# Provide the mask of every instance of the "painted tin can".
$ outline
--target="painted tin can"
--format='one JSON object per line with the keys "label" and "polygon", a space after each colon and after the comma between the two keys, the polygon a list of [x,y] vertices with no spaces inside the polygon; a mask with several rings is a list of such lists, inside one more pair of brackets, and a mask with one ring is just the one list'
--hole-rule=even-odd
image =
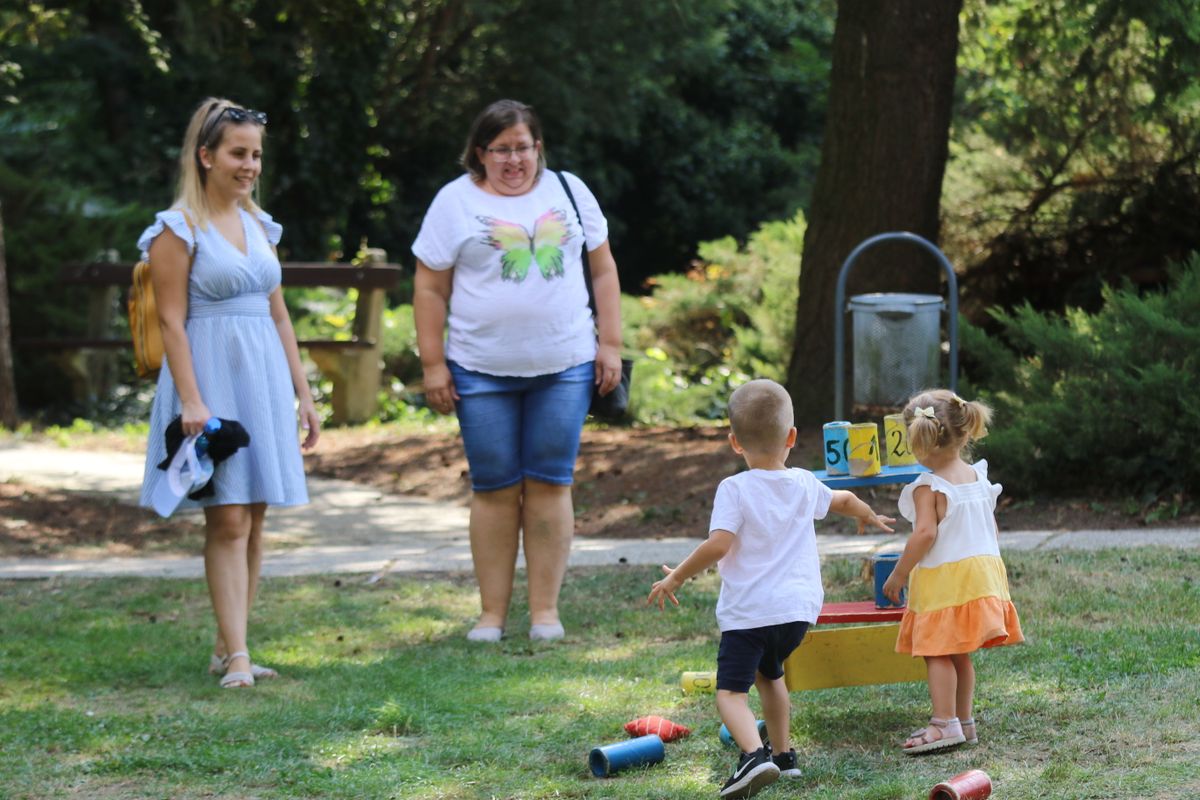
{"label": "painted tin can", "polygon": [[827,475],[849,475],[848,458],[848,432],[852,423],[845,421],[833,421],[823,425],[825,467]]}
{"label": "painted tin can", "polygon": [[901,553],[877,553],[872,556],[872,562],[875,598],[875,606],[879,609],[905,607],[907,588],[901,589],[900,603],[893,603],[883,594],[883,586],[894,570],[901,556]]}
{"label": "painted tin can", "polygon": [[716,673],[711,671],[693,671],[682,673],[681,680],[681,684],[682,688],[685,693],[708,693],[715,692],[716,686]]}
{"label": "painted tin can", "polygon": [[609,777],[619,771],[632,767],[655,764],[664,760],[665,750],[662,739],[655,734],[649,734],[644,736],[625,741],[594,748],[589,755],[589,766],[594,777]]}
{"label": "painted tin can", "polygon": [[[734,746],[736,743],[731,733],[723,722],[718,733],[720,742],[727,746]],[[768,732],[766,724],[764,720],[757,720],[757,728],[760,738],[765,745],[769,744]]]}
{"label": "painted tin can", "polygon": [[889,414],[884,417],[884,428],[886,463],[890,466],[900,466],[913,465],[918,462],[909,445],[907,435],[907,427],[904,422],[903,414]]}
{"label": "painted tin can", "polygon": [[992,786],[989,776],[981,770],[971,770],[959,774],[940,783],[933,787],[929,795],[929,800],[986,800],[991,794]]}
{"label": "painted tin can", "polygon": [[878,433],[878,425],[872,422],[851,424],[848,431],[848,455],[849,475],[856,477],[866,477],[875,475],[881,472],[882,466],[880,456]]}

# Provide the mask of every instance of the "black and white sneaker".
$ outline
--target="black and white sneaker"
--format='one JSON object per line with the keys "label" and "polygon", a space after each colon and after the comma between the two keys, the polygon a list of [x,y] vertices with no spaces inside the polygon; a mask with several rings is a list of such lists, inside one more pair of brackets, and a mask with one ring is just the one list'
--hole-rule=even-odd
{"label": "black and white sneaker", "polygon": [[772,761],[780,769],[780,778],[799,778],[802,774],[797,765],[797,757],[794,749],[790,749],[788,752],[775,755],[772,756]]}
{"label": "black and white sneaker", "polygon": [[720,798],[749,798],[778,779],[780,775],[780,769],[773,761],[769,751],[765,746],[752,753],[743,753],[733,774],[720,791]]}

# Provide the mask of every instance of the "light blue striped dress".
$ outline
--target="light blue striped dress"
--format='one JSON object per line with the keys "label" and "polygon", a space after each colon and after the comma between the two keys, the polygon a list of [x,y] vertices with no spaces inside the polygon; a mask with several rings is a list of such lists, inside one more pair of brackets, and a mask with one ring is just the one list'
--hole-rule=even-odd
{"label": "light blue striped dress", "polygon": [[[285,352],[270,313],[268,296],[281,281],[281,266],[271,247],[280,240],[283,228],[264,212],[258,218],[239,208],[248,254],[243,254],[210,224],[205,231],[196,226],[194,238],[180,210],[161,211],[137,241],[144,259],[154,239],[167,227],[195,253],[189,281],[187,330],[195,373],[202,400],[214,416],[241,422],[252,442],[218,465],[214,475],[215,495],[198,502],[184,498],[181,509],[212,505],[262,503],[284,506],[305,504],[308,500],[299,442],[294,390]],[[169,366],[165,358],[152,408],[141,504],[151,508],[155,487],[167,474],[156,467],[166,456],[164,430],[182,409]]]}

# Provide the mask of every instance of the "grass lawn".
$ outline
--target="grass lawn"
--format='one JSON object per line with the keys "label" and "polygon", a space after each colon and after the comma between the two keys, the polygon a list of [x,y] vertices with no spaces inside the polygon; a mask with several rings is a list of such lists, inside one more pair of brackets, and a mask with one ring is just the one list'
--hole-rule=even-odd
{"label": "grass lawn", "polygon": [[[678,683],[682,671],[712,668],[715,655],[715,574],[704,575],[681,593],[682,608],[660,613],[640,605],[656,572],[649,566],[572,570],[563,597],[568,639],[558,644],[529,644],[525,608],[515,609],[511,637],[498,646],[471,645],[462,638],[478,604],[473,584],[463,576],[390,576],[371,585],[362,577],[266,579],[251,628],[256,660],[279,668],[285,676],[249,691],[222,691],[204,671],[210,646],[210,610],[202,582],[151,580],[0,582],[0,798],[714,798],[735,757],[716,737],[719,724],[711,696],[682,695]],[[990,774],[995,798],[1176,798],[1200,796],[1200,554],[1146,549],[1097,553],[1015,553],[1008,556],[1013,592],[1030,642],[977,655],[979,747],[917,758],[904,757],[895,746],[929,714],[926,688],[920,683],[794,693],[792,730],[804,777],[768,788],[761,797],[924,799],[933,783],[971,768]],[[663,764],[605,779],[592,778],[586,764],[590,748],[624,739],[623,722],[655,713],[692,727],[692,736],[667,745]],[[868,599],[857,561],[829,561],[824,567],[829,600]]]}

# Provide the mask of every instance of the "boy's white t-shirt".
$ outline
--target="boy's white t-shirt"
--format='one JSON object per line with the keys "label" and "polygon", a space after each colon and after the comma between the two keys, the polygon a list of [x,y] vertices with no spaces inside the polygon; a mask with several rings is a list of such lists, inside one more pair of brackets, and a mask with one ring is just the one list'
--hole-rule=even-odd
{"label": "boy's white t-shirt", "polygon": [[526,377],[555,373],[595,359],[596,335],[583,276],[581,250],[585,235],[590,252],[608,240],[608,225],[592,192],[576,176],[563,172],[580,211],[578,218],[557,176],[547,169],[529,192],[516,196],[497,196],[482,190],[466,173],[440,189],[428,210],[411,252],[433,271],[455,268],[448,311],[446,358],[469,370],[493,375]]}
{"label": "boy's white t-shirt", "polygon": [[824,600],[814,522],[827,516],[833,493],[808,470],[792,468],[783,470],[752,469],[724,479],[717,488],[709,530],[726,530],[736,535],[732,548],[717,564],[722,581],[716,613],[720,631],[739,630],[798,621],[816,623]]}

